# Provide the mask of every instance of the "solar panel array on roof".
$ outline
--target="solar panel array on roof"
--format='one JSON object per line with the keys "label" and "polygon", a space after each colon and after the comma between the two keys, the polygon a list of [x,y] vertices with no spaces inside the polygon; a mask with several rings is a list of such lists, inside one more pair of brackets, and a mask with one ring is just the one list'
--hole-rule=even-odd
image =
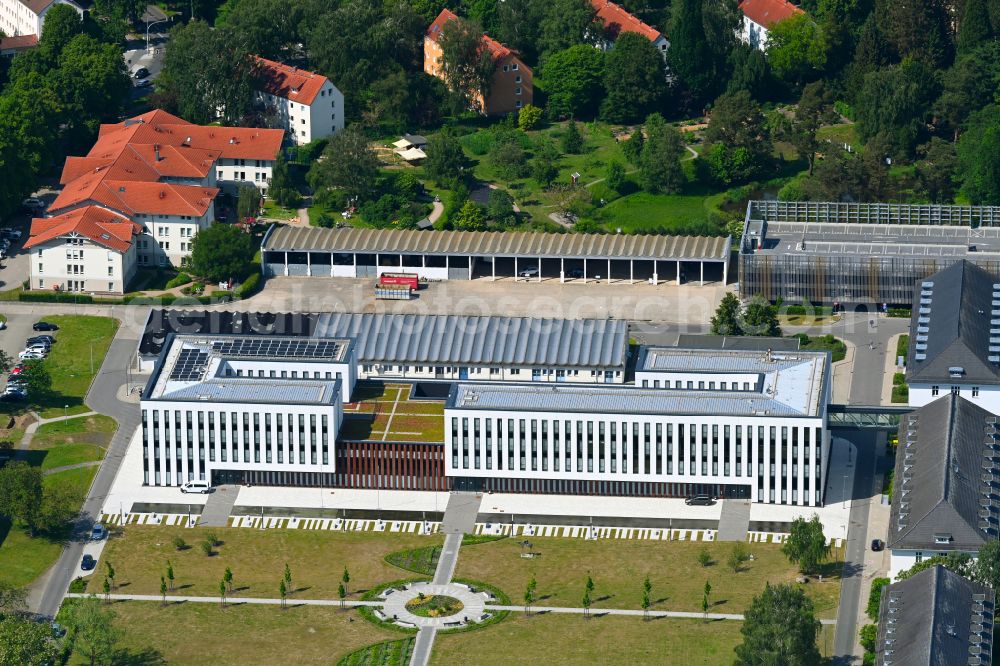
{"label": "solar panel array on roof", "polygon": [[199,349],[186,348],[181,350],[169,376],[169,380],[186,381],[198,381],[202,379],[208,363],[209,355],[206,351]]}
{"label": "solar panel array on roof", "polygon": [[341,355],[342,344],[337,341],[313,340],[292,340],[276,338],[245,338],[230,340],[216,341],[212,343],[212,350],[224,356],[276,358],[337,358]]}

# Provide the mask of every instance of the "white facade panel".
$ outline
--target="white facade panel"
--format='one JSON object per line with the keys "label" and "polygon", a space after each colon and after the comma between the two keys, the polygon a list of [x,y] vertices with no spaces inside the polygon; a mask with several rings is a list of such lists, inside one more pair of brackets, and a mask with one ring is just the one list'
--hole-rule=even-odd
{"label": "white facade panel", "polygon": [[920,407],[930,403],[950,393],[954,393],[987,411],[1000,415],[1000,386],[993,385],[953,384],[949,383],[936,385],[924,384],[909,384],[908,405],[916,407]]}
{"label": "white facade panel", "polygon": [[29,251],[30,288],[37,290],[53,290],[92,293],[123,293],[134,276],[137,266],[137,253],[135,242],[123,253],[109,249],[81,236],[56,238],[47,243],[33,247]]}

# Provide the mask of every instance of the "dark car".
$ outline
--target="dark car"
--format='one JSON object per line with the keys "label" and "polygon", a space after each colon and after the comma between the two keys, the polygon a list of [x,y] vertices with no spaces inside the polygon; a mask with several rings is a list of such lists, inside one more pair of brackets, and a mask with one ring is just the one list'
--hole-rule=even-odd
{"label": "dark car", "polygon": [[57,325],[52,323],[43,321],[35,322],[32,327],[34,331],[56,331],[60,328]]}
{"label": "dark car", "polygon": [[103,525],[98,523],[92,527],[90,538],[94,541],[99,541],[105,539],[107,536],[107,532]]}
{"label": "dark car", "polygon": [[714,505],[715,501],[710,495],[696,495],[685,499],[685,504],[691,506],[710,506]]}
{"label": "dark car", "polygon": [[50,345],[54,344],[56,340],[53,336],[49,335],[40,335],[31,337],[26,340],[26,346],[30,346],[35,343],[40,343]]}
{"label": "dark car", "polygon": [[884,550],[885,545],[883,541],[879,539],[873,539],[871,543],[871,550],[874,552],[879,552]]}
{"label": "dark car", "polygon": [[577,268],[576,269],[572,269],[568,272],[567,277],[574,279],[584,278],[584,273],[583,269]]}
{"label": "dark car", "polygon": [[96,566],[96,561],[92,555],[87,554],[82,557],[81,563],[81,569],[85,571],[93,570]]}
{"label": "dark car", "polygon": [[145,67],[140,67],[135,71],[134,76],[135,79],[144,79],[150,75],[149,70]]}
{"label": "dark car", "polygon": [[27,393],[20,391],[11,391],[9,392],[4,392],[0,397],[0,402],[19,402],[23,401],[27,399]]}

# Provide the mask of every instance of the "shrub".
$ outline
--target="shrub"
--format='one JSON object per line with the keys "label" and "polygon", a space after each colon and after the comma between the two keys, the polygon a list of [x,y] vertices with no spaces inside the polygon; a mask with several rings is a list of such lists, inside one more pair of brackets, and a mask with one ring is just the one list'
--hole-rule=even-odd
{"label": "shrub", "polygon": [[188,548],[186,541],[182,537],[178,536],[172,540],[173,545],[177,551],[182,551]]}
{"label": "shrub", "polygon": [[238,298],[242,299],[250,296],[257,292],[260,287],[261,278],[261,274],[257,272],[254,272],[235,290],[234,295]]}
{"label": "shrub", "polygon": [[201,550],[205,556],[210,557],[214,554],[212,541],[206,540],[202,541],[200,545]]}
{"label": "shrub", "polygon": [[30,291],[18,293],[18,301],[33,302],[63,303],[92,304],[94,299],[89,295],[85,294],[61,292]]}
{"label": "shrub", "polygon": [[868,617],[874,621],[878,620],[882,591],[883,588],[890,583],[890,578],[879,578],[872,579],[870,595],[866,610]]}
{"label": "shrub", "polygon": [[494,137],[492,133],[484,131],[480,131],[462,138],[462,142],[467,149],[473,154],[477,156],[482,156],[488,154],[494,143]]}
{"label": "shrub", "polygon": [[181,272],[173,278],[166,283],[165,287],[167,290],[175,288],[189,283],[192,279],[187,273]]}
{"label": "shrub", "polygon": [[221,545],[222,543],[214,532],[210,532],[205,535],[205,541],[209,543],[213,548]]}

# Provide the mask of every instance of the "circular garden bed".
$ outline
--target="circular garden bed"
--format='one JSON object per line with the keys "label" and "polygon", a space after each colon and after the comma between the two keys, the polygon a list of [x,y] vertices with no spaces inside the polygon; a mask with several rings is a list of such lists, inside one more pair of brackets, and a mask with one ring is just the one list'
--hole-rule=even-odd
{"label": "circular garden bed", "polygon": [[453,597],[441,595],[435,595],[429,596],[421,594],[406,603],[406,609],[415,615],[422,617],[445,617],[457,614],[463,610],[464,606],[459,600]]}

